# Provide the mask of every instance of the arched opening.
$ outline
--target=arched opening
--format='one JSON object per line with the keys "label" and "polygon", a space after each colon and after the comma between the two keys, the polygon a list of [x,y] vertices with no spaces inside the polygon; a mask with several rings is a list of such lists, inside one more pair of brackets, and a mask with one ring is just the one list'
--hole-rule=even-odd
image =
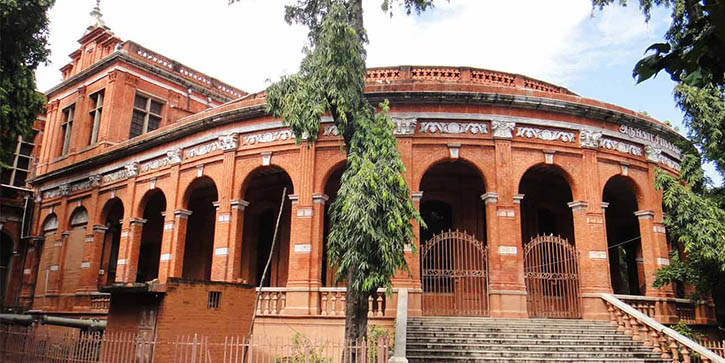
{"label": "arched opening", "polygon": [[63,262],[63,275],[62,287],[64,291],[74,291],[80,286],[81,274],[81,265],[83,261],[84,248],[87,231],[88,215],[87,210],[83,207],[78,207],[72,212],[69,222],[70,229],[67,242],[65,249],[65,258]]}
{"label": "arched opening", "polygon": [[[264,268],[271,252],[272,258],[269,270],[263,283],[264,287],[286,287],[288,275],[289,244],[291,216],[291,203],[287,196],[294,193],[291,179],[285,171],[275,166],[270,166],[257,169],[248,178],[245,182],[244,200],[251,204],[245,209],[243,247],[241,272],[243,281],[259,286]],[[279,207],[284,200],[283,209],[274,250],[271,249]],[[282,190],[287,187],[286,195],[282,197]]]}
{"label": "arched opening", "polygon": [[327,244],[330,231],[330,220],[329,209],[332,202],[336,199],[340,184],[342,175],[345,169],[343,165],[332,172],[325,185],[324,192],[329,198],[325,204],[324,214],[323,237],[323,248],[322,259],[321,282],[323,287],[340,287],[345,286],[345,282],[341,281],[337,283],[335,282],[336,274],[335,266],[330,266],[328,259],[328,249]]}
{"label": "arched opening", "polygon": [[573,213],[568,203],[573,202],[573,193],[563,171],[557,167],[549,165],[540,165],[530,168],[523,176],[519,184],[519,194],[523,194],[520,207],[523,254],[524,279],[527,291],[527,310],[530,317],[568,318],[581,318],[581,312],[578,276],[578,263],[574,237]]}
{"label": "arched opening", "polygon": [[420,226],[420,237],[421,280],[423,288],[423,314],[428,315],[466,315],[483,316],[488,315],[487,263],[486,244],[486,215],[481,195],[485,193],[485,186],[483,177],[475,167],[465,161],[458,160],[438,163],[427,170],[422,179],[420,189],[423,193],[420,206],[420,213],[427,227]]}
{"label": "arched opening", "polygon": [[610,270],[613,292],[617,294],[642,295],[645,291],[641,244],[639,221],[634,214],[638,209],[635,188],[630,179],[620,175],[612,177],[606,184],[603,193],[603,202],[608,203],[605,214]]}
{"label": "arched opening", "polygon": [[571,189],[562,171],[553,166],[539,165],[529,169],[522,178],[519,185],[519,193],[524,195],[521,205],[521,224],[522,244],[526,244],[538,235],[554,235],[564,237],[570,244],[575,245],[572,211],[568,203],[573,201]]}
{"label": "arched opening", "polygon": [[0,236],[0,306],[4,305],[8,287],[8,279],[13,246],[13,239],[7,234],[1,231]]}
{"label": "arched opening", "polygon": [[216,208],[214,204],[218,199],[217,189],[212,179],[207,177],[201,177],[192,182],[187,192],[188,199],[187,208],[191,213],[187,222],[187,229],[184,248],[184,256],[182,274],[183,279],[200,280],[210,280],[213,254],[216,214]]}
{"label": "arched opening", "polygon": [[103,247],[101,253],[99,277],[99,286],[111,285],[115,281],[122,224],[124,212],[124,208],[121,200],[117,198],[113,198],[107,202],[103,210],[104,221],[104,225],[107,229],[104,234]]}
{"label": "arched opening", "polygon": [[45,219],[42,225],[42,233],[44,238],[42,250],[40,257],[38,274],[35,291],[36,295],[43,295],[53,286],[55,286],[58,270],[52,267],[55,262],[60,257],[60,248],[57,242],[58,217],[54,214],[50,214]]}
{"label": "arched opening", "polygon": [[166,208],[166,200],[164,194],[160,190],[155,189],[145,196],[145,205],[143,208],[143,217],[146,221],[143,225],[139,253],[139,257],[135,282],[144,282],[156,279],[158,276],[159,263],[163,233],[164,216]]}

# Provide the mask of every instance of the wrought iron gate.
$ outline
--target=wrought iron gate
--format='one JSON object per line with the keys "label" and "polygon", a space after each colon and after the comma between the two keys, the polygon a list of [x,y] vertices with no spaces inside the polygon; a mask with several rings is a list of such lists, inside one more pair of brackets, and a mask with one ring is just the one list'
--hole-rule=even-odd
{"label": "wrought iron gate", "polygon": [[578,272],[578,254],[575,247],[565,239],[558,236],[548,235],[534,237],[524,248],[524,274],[527,292],[527,306],[530,317],[567,318],[581,318]]}
{"label": "wrought iron gate", "polygon": [[441,316],[488,316],[488,288],[487,255],[486,246],[474,237],[464,232],[450,230],[434,236],[422,245],[421,252],[423,297],[422,308],[424,315]]}

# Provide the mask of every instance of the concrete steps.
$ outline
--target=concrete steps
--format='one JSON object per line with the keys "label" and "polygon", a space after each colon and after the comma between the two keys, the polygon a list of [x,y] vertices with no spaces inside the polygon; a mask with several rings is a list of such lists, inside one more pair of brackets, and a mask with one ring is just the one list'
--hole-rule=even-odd
{"label": "concrete steps", "polygon": [[408,320],[407,341],[407,357],[410,363],[435,362],[610,362],[665,362],[649,348],[620,333],[607,322],[566,319],[502,319],[455,317],[413,317]]}

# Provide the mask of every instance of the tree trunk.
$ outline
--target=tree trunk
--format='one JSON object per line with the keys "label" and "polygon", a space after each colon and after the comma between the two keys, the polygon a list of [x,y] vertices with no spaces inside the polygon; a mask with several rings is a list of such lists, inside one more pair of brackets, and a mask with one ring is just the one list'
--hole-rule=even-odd
{"label": "tree trunk", "polygon": [[[344,363],[354,363],[363,362],[366,352],[361,349],[349,349],[352,347],[362,347],[362,341],[367,338],[367,328],[368,302],[369,294],[357,291],[353,291],[348,287],[346,296],[345,343],[344,355],[342,361]],[[350,272],[347,277],[347,286],[351,286],[352,273]]]}

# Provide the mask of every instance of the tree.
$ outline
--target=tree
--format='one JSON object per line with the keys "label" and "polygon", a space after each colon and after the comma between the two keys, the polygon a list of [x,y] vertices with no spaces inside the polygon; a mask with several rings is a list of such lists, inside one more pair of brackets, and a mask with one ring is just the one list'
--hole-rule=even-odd
{"label": "tree", "polygon": [[[659,171],[656,180],[656,187],[662,190],[665,220],[672,242],[686,253],[682,259],[674,253],[671,265],[658,270],[654,286],[675,282],[687,282],[696,287],[698,294],[711,293],[718,309],[718,319],[723,325],[725,317],[725,186],[710,188],[701,166],[702,158],[714,163],[719,173],[725,177],[725,2],[714,0],[639,0],[639,7],[648,22],[653,6],[663,6],[671,8],[672,23],[665,36],[666,42],[653,44],[646,50],[653,53],[646,56],[635,65],[633,75],[639,83],[663,71],[667,72],[677,84],[674,91],[675,101],[684,113],[684,123],[688,128],[688,138],[691,142],[680,145],[684,152],[679,180],[667,173]],[[613,4],[616,0],[592,0],[593,7],[600,8]],[[619,5],[626,6],[627,0],[617,0]]]}
{"label": "tree", "polygon": [[48,21],[47,11],[54,4],[54,0],[0,0],[0,165],[12,155],[13,146],[18,136],[29,137],[34,121],[43,110],[45,102],[44,96],[36,90],[34,71],[42,63],[46,62],[50,53],[48,46]]}
{"label": "tree", "polygon": [[[337,266],[337,280],[345,280],[347,288],[346,303],[345,340],[348,345],[363,339],[367,332],[368,299],[381,287],[390,288],[392,276],[400,269],[409,271],[404,256],[404,246],[414,238],[411,221],[424,222],[410,200],[409,189],[402,175],[406,171],[397,150],[397,142],[392,133],[394,125],[388,114],[388,102],[380,103],[378,111],[368,103],[363,93],[366,71],[365,65],[367,36],[363,25],[362,0],[299,0],[296,4],[287,6],[284,19],[289,23],[299,23],[309,28],[308,44],[303,50],[305,55],[297,74],[284,77],[267,89],[268,110],[291,128],[298,141],[314,142],[319,134],[321,115],[329,113],[343,138],[347,160],[337,197],[330,207],[331,232],[328,240],[329,262]],[[423,11],[432,5],[432,0],[401,0],[406,13]],[[382,10],[392,13],[393,0],[383,0]]]}

